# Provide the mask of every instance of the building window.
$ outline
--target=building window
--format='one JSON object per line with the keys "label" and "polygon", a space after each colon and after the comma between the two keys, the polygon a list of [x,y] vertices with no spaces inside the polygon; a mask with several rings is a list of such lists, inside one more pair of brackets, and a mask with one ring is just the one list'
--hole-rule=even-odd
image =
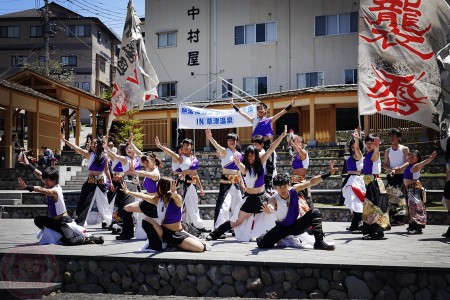
{"label": "building window", "polygon": [[99,61],[99,65],[100,71],[105,72],[106,66],[106,60],[104,58],[100,57]]}
{"label": "building window", "polygon": [[9,38],[20,37],[20,27],[18,26],[0,26],[0,38]]}
{"label": "building window", "polygon": [[311,87],[320,86],[324,85],[324,73],[322,72],[313,72],[309,73],[303,73],[297,74],[297,88],[299,89]]}
{"label": "building window", "polygon": [[276,42],[276,34],[277,26],[276,22],[270,22],[266,23],[263,23],[238,26],[235,27],[235,45],[248,44],[261,43],[272,42]]}
{"label": "building window", "polygon": [[66,27],[66,36],[69,37],[76,37],[74,36],[81,37],[87,37],[91,36],[91,29],[90,25],[70,25]]}
{"label": "building window", "polygon": [[224,99],[233,97],[232,90],[233,92],[232,81],[233,83],[232,79],[227,79],[227,82],[223,81],[222,82],[222,98],[224,98]]}
{"label": "building window", "polygon": [[251,95],[267,94],[267,77],[263,76],[260,77],[252,77],[244,78],[243,81],[243,88],[245,92]]}
{"label": "building window", "polygon": [[44,65],[46,60],[45,57],[46,56],[39,56],[39,63],[40,65]]}
{"label": "building window", "polygon": [[79,88],[79,82],[74,82],[74,87]]}
{"label": "building window", "polygon": [[171,47],[173,47],[177,45],[177,40],[176,42],[177,37],[177,33],[175,32],[169,32],[167,33],[158,33],[158,48]]}
{"label": "building window", "polygon": [[357,76],[358,70],[356,69],[347,69],[349,70],[345,70],[345,84],[357,84],[358,77]]}
{"label": "building window", "polygon": [[22,66],[27,63],[27,56],[12,56],[11,65],[11,66],[16,67]]}
{"label": "building window", "polygon": [[320,16],[315,16],[315,36],[322,36],[342,34],[346,34],[351,33],[358,32],[358,12],[349,12],[351,13],[336,14],[332,15]]}
{"label": "building window", "polygon": [[176,82],[170,82],[166,83],[160,83],[158,86],[158,96],[162,98],[172,98],[176,97]]}
{"label": "building window", "polygon": [[61,56],[61,64],[64,66],[77,66],[77,56]]}
{"label": "building window", "polygon": [[88,92],[90,92],[90,82],[82,82],[82,90]]}
{"label": "building window", "polygon": [[30,26],[30,37],[42,37],[43,35],[43,26]]}

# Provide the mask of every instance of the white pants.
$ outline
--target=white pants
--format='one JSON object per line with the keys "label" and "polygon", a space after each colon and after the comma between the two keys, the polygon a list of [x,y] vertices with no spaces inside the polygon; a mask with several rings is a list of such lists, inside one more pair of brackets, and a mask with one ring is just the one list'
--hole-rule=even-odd
{"label": "white pants", "polygon": [[[108,200],[106,194],[101,191],[97,186],[95,191],[88,210],[88,215],[85,222],[84,226],[86,226],[88,222],[87,221],[92,210],[93,204],[95,200],[97,208],[99,214],[102,218],[104,222],[106,222],[107,226],[110,226],[112,222],[112,214]],[[98,221],[94,223],[98,224]]]}
{"label": "white pants", "polygon": [[242,206],[241,202],[242,200],[242,195],[239,189],[238,190],[234,184],[233,184],[229,190],[228,193],[225,198],[217,218],[215,225],[215,230],[219,226],[225,222],[230,220],[232,215],[235,210],[237,206]]}
{"label": "white pants", "polygon": [[183,222],[190,224],[192,224],[199,229],[204,228],[204,224],[202,218],[201,220],[198,204],[199,199],[198,198],[197,191],[194,184],[191,184],[187,189],[184,201]]}

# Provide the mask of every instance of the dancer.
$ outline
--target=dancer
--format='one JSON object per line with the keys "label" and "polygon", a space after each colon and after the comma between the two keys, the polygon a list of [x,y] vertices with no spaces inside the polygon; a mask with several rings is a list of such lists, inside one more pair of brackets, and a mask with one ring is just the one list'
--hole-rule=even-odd
{"label": "dancer", "polygon": [[[450,214],[450,138],[448,138],[446,144],[445,161],[446,159],[446,181],[444,191],[444,196],[442,200],[448,211]],[[450,225],[447,231],[447,232],[442,235],[444,237],[450,238]]]}
{"label": "dancer", "polygon": [[[233,108],[239,113],[246,119],[253,124],[253,128],[252,137],[256,135],[262,135],[264,139],[264,149],[267,151],[270,145],[270,140],[274,134],[273,131],[272,124],[278,120],[282,116],[286,113],[294,106],[296,102],[295,96],[291,101],[291,103],[286,108],[275,115],[271,117],[266,117],[267,109],[267,105],[261,102],[257,106],[257,118],[252,118],[242,111],[234,104],[233,100],[232,98],[230,102]],[[267,192],[270,193],[272,187],[272,183],[273,173],[275,169],[275,153],[268,158],[266,166],[265,187]]]}
{"label": "dancer", "polygon": [[59,178],[59,173],[57,169],[53,167],[48,167],[41,172],[34,165],[30,164],[26,156],[23,159],[23,164],[29,168],[37,178],[41,179],[45,183],[44,187],[39,186],[27,185],[22,178],[18,177],[18,188],[27,190],[30,192],[36,191],[45,195],[47,199],[48,216],[37,216],[34,220],[35,225],[40,229],[44,229],[46,227],[59,233],[62,237],[60,240],[63,245],[71,246],[85,244],[103,244],[104,240],[102,236],[97,237],[91,236],[81,236],[76,234],[72,228],[74,226],[73,221],[67,213],[62,189],[58,182]]}
{"label": "dancer", "polygon": [[322,225],[321,212],[317,209],[311,209],[307,203],[303,201],[299,194],[301,190],[318,184],[328,177],[335,173],[334,165],[336,161],[330,162],[330,171],[324,174],[315,176],[308,181],[304,181],[289,188],[289,176],[286,174],[278,174],[274,179],[274,185],[277,192],[268,201],[268,203],[263,203],[261,209],[267,214],[274,214],[277,220],[276,225],[271,230],[257,238],[257,245],[261,248],[272,248],[277,242],[290,235],[299,235],[307,231],[310,226],[315,238],[314,249],[325,250],[334,250],[335,246],[324,241],[324,235]]}
{"label": "dancer", "polygon": [[233,133],[229,133],[227,136],[227,148],[222,147],[213,137],[210,129],[206,129],[206,136],[211,143],[217,150],[221,159],[222,173],[219,189],[219,194],[217,198],[214,214],[214,228],[216,228],[225,222],[230,220],[231,215],[242,200],[241,192],[239,186],[241,179],[240,171],[233,158],[235,156],[242,162],[242,154],[237,150],[239,138],[237,134]]}
{"label": "dancer", "polygon": [[184,251],[197,252],[203,252],[207,250],[211,250],[211,246],[201,242],[200,240],[192,236],[183,230],[181,221],[182,215],[181,209],[183,201],[182,197],[177,193],[175,180],[163,176],[158,183],[156,196],[152,196],[142,193],[129,191],[125,182],[122,187],[122,191],[125,193],[152,203],[153,205],[162,207],[161,211],[157,212],[160,214],[161,225],[151,219],[145,219],[142,224],[143,228],[147,234],[151,250],[162,250],[163,246],[162,241],[166,243],[170,246],[175,246]]}
{"label": "dancer", "polygon": [[264,172],[263,165],[275,150],[287,134],[287,126],[285,126],[284,131],[274,142],[264,154],[260,158],[259,153],[252,144],[246,148],[242,162],[238,156],[233,156],[233,160],[241,172],[243,176],[246,187],[246,190],[242,204],[239,211],[236,210],[233,215],[232,220],[224,223],[212,232],[205,238],[208,240],[216,240],[223,234],[234,227],[237,240],[244,240],[239,235],[239,226],[247,219],[253,215],[261,213],[262,197],[265,193],[264,182]]}
{"label": "dancer", "polygon": [[198,206],[199,199],[197,193],[196,186],[198,186],[200,191],[200,195],[204,196],[204,192],[198,173],[198,159],[192,154],[193,141],[190,139],[184,139],[182,142],[184,155],[180,156],[161,144],[158,137],[156,137],[155,142],[156,146],[172,157],[175,162],[180,164],[180,168],[185,178],[184,183],[184,207],[183,222],[189,226],[193,226],[199,233],[204,232],[209,232],[205,227],[200,215],[200,212]]}
{"label": "dancer", "polygon": [[[133,134],[131,134],[125,146],[125,156],[116,154],[108,146],[106,149],[108,155],[121,163],[123,174],[116,174],[114,185],[117,188],[120,183],[120,188],[124,182],[128,186],[128,190],[134,191],[138,191],[139,184],[139,179],[135,174],[135,170],[140,170],[141,164],[139,157],[143,154],[133,143]],[[122,231],[120,235],[116,237],[116,240],[131,240],[134,236],[134,225],[132,212],[124,208],[137,200],[134,197],[127,195],[120,190],[116,191],[115,202],[114,206],[118,208],[118,215],[123,221]]]}
{"label": "dancer", "polygon": [[72,148],[79,154],[85,157],[88,161],[88,168],[89,172],[87,180],[82,186],[80,198],[76,210],[76,223],[81,226],[85,225],[88,214],[91,210],[95,200],[99,213],[102,217],[106,227],[111,225],[112,221],[112,213],[110,209],[106,193],[105,176],[111,182],[112,182],[108,166],[108,158],[104,152],[104,148],[101,140],[93,139],[88,150],[83,149],[77,145],[65,139],[61,133],[60,140]]}
{"label": "dancer", "polygon": [[389,213],[393,221],[391,224],[392,226],[399,225],[404,225],[404,220],[406,213],[406,201],[402,191],[403,183],[403,175],[402,170],[408,165],[407,160],[409,151],[408,147],[400,144],[401,136],[400,129],[394,128],[390,130],[389,134],[392,146],[385,150],[383,166],[387,174],[387,184],[386,191],[389,201]]}
{"label": "dancer", "polygon": [[403,181],[407,195],[407,202],[409,213],[409,226],[407,229],[408,233],[422,234],[422,231],[425,226],[427,221],[427,217],[425,205],[426,199],[426,193],[424,188],[419,180],[420,172],[425,166],[435,159],[437,152],[435,151],[426,159],[422,161],[421,154],[417,150],[413,150],[408,153],[408,165],[403,172]]}
{"label": "dancer", "polygon": [[347,175],[344,180],[343,184],[342,193],[345,199],[344,203],[350,210],[352,214],[352,221],[350,226],[346,229],[355,233],[362,233],[362,227],[363,203],[366,192],[364,180],[360,175],[363,167],[363,157],[361,149],[363,148],[363,143],[359,136],[358,129],[355,129],[349,142],[349,147],[350,155],[346,162]]}
{"label": "dancer", "polygon": [[384,231],[390,229],[388,210],[387,203],[387,198],[385,194],[384,185],[381,179],[378,178],[381,171],[381,164],[379,148],[380,142],[379,138],[370,134],[365,137],[365,145],[367,152],[364,157],[362,173],[366,188],[366,193],[363,205],[363,239],[382,239],[384,236]]}

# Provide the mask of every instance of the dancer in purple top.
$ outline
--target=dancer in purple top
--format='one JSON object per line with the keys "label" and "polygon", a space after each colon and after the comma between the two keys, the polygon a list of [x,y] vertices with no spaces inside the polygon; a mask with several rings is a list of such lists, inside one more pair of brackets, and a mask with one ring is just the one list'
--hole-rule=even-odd
{"label": "dancer in purple top", "polygon": [[[250,122],[253,124],[252,137],[259,135],[263,136],[264,140],[264,149],[267,151],[270,145],[270,140],[274,134],[272,126],[278,119],[286,113],[294,106],[296,102],[295,96],[291,101],[291,103],[286,108],[275,115],[271,117],[266,117],[267,109],[267,105],[261,102],[257,106],[257,118],[252,118],[242,111],[234,104],[233,100],[230,101],[230,103],[234,109]],[[272,181],[273,173],[275,169],[275,154],[272,154],[267,161],[266,165],[265,186],[267,192],[270,192],[272,187]]]}
{"label": "dancer in purple top", "polygon": [[[247,219],[253,215],[261,213],[262,199],[265,192],[264,183],[264,170],[263,165],[278,146],[287,134],[287,126],[285,126],[285,130],[274,142],[264,154],[260,158],[259,151],[252,145],[248,146],[245,151],[242,163],[237,155],[233,156],[235,164],[237,165],[243,176],[246,188],[243,205],[240,208],[239,212],[235,211],[233,215],[234,221],[228,221],[224,223],[206,237],[207,240],[216,240],[229,230],[242,224]],[[236,232],[236,238],[240,240],[240,238]]]}
{"label": "dancer in purple top", "polygon": [[162,241],[171,246],[175,246],[184,251],[197,252],[203,252],[207,250],[211,250],[211,246],[207,245],[191,235],[184,230],[181,222],[182,212],[181,212],[183,201],[182,197],[177,193],[175,180],[166,177],[162,177],[159,182],[157,188],[157,193],[154,197],[146,194],[127,190],[127,185],[123,184],[122,190],[125,193],[141,199],[161,208],[158,212],[158,216],[161,221],[161,225],[153,220],[143,220],[142,226],[147,234],[149,241],[149,250],[159,251],[163,249]]}
{"label": "dancer in purple top", "polygon": [[95,201],[100,215],[105,223],[103,227],[107,227],[111,225],[112,221],[112,213],[108,201],[106,191],[107,190],[106,179],[111,183],[112,182],[108,165],[108,158],[104,151],[103,141],[97,139],[93,139],[88,150],[83,149],[77,145],[65,139],[61,133],[60,140],[69,146],[81,155],[88,159],[88,166],[89,174],[87,180],[82,186],[80,198],[76,210],[76,223],[81,226],[85,226],[86,219],[93,206],[93,201]]}

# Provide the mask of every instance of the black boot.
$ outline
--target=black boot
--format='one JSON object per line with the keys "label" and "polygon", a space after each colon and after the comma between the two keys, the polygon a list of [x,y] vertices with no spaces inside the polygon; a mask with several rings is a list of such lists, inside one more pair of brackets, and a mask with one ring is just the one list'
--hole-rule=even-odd
{"label": "black boot", "polygon": [[227,221],[221,225],[216,229],[208,235],[206,236],[206,240],[210,241],[211,240],[216,240],[227,231],[232,229],[230,221]]}
{"label": "black boot", "polygon": [[326,250],[330,251],[335,250],[335,246],[327,243],[324,241],[323,240],[324,236],[323,233],[320,235],[315,237],[314,249],[319,250]]}
{"label": "black boot", "polygon": [[162,243],[157,233],[152,224],[144,220],[142,222],[142,227],[145,232],[146,232],[149,243],[149,247],[147,248],[154,250],[158,250],[158,251],[162,250]]}
{"label": "black boot", "polygon": [[447,231],[447,232],[442,235],[444,237],[450,238],[450,225]]}

